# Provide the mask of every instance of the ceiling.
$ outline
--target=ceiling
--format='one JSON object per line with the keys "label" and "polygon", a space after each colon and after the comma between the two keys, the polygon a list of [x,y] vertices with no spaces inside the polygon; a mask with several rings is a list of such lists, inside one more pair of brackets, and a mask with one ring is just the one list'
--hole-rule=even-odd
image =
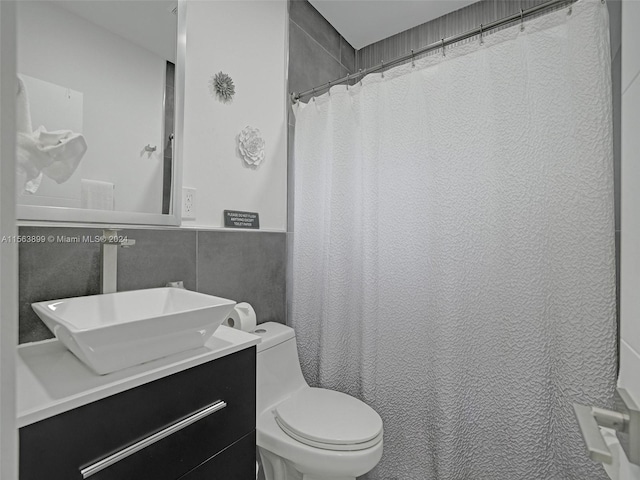
{"label": "ceiling", "polygon": [[[471,4],[478,0],[310,0],[310,2],[336,29],[354,48],[358,49]],[[170,12],[177,5],[177,0],[169,0],[89,1],[62,0],[55,3],[76,14],[140,45],[167,59],[175,62],[176,28],[176,16]]]}
{"label": "ceiling", "polygon": [[177,0],[139,0],[119,1],[97,0],[89,1],[61,0],[53,3],[132,42],[174,63],[176,58],[177,16],[171,11],[177,6]]}
{"label": "ceiling", "polygon": [[308,0],[356,50],[393,35],[474,3],[478,0]]}

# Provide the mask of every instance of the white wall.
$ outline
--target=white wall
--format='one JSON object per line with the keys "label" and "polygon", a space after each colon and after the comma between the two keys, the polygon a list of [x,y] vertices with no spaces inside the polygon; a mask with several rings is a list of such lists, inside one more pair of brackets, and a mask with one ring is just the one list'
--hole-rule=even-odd
{"label": "white wall", "polygon": [[[15,391],[15,363],[18,328],[17,288],[18,282],[17,261],[18,255],[16,243],[1,243],[0,248],[0,479],[5,480],[18,480],[18,442],[15,417],[16,406]],[[14,166],[15,118],[14,114],[15,98],[15,2],[0,2],[0,186],[0,231],[2,235],[12,236],[18,232],[15,225]]]}
{"label": "white wall", "polygon": [[[18,72],[83,93],[83,132],[88,145],[88,150],[74,175],[61,186],[46,177],[37,194],[52,198],[44,203],[79,207],[81,178],[109,181],[115,184],[115,210],[160,213],[162,205],[162,139],[164,82],[166,63],[164,59],[50,2],[30,2],[18,2]],[[150,157],[141,151],[146,144],[158,145],[157,151]],[[50,130],[61,127],[44,125]],[[28,203],[33,204],[35,199],[30,198]]]}
{"label": "white wall", "polygon": [[[621,369],[619,385],[629,391],[636,401],[640,403],[640,166],[640,28],[640,2],[633,0],[624,0],[622,4],[622,167],[621,240]],[[621,461],[620,480],[640,480],[640,466],[629,465],[624,457]]]}
{"label": "white wall", "polygon": [[640,30],[640,1],[623,1],[622,66],[622,161],[621,276],[621,307],[622,365],[623,379],[631,381],[626,385],[640,402],[640,210]]}
{"label": "white wall", "polygon": [[[185,82],[185,120],[183,170],[183,186],[196,188],[196,221],[183,220],[183,225],[213,227],[223,226],[223,210],[227,209],[259,212],[261,229],[286,230],[286,65],[287,7],[286,0],[270,1],[189,1],[187,9],[187,48]],[[266,158],[257,169],[246,168],[236,151],[236,136],[247,125],[259,128],[266,142]],[[224,104],[211,97],[209,90],[209,79],[220,70],[232,76],[237,92],[232,103]]]}

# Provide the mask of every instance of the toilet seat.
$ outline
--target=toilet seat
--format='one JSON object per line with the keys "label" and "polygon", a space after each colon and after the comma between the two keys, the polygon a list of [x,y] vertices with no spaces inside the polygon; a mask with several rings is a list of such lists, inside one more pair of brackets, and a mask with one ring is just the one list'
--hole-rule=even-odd
{"label": "toilet seat", "polygon": [[362,450],[372,447],[381,441],[383,436],[383,429],[381,417],[369,406],[357,399],[343,393],[330,390],[315,388],[305,388],[279,404],[273,411],[276,422],[285,433],[296,440],[307,445],[328,450],[341,451],[349,451]]}

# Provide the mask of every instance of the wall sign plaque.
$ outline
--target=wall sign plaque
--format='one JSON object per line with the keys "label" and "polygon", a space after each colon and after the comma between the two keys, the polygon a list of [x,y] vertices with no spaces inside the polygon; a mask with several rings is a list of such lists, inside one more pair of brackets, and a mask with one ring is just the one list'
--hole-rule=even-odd
{"label": "wall sign plaque", "polygon": [[256,212],[249,212],[228,210],[224,210],[224,227],[232,228],[259,229],[259,214]]}

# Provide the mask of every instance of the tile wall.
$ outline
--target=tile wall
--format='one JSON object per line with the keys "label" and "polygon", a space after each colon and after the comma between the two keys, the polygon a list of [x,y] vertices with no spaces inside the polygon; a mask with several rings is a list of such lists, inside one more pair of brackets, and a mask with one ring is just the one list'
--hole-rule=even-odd
{"label": "tile wall", "polygon": [[[386,62],[402,55],[410,53],[411,49],[415,50],[445,38],[465,32],[478,27],[481,23],[485,24],[511,15],[545,2],[547,0],[482,0],[468,6],[412,28],[362,48],[356,54],[357,69],[365,69],[378,64],[382,61]],[[468,41],[476,41],[474,38]]]}
{"label": "tile wall", "polygon": [[[355,71],[356,51],[318,11],[306,0],[289,0],[289,53],[288,76],[288,92],[302,92],[349,74]],[[294,130],[295,120],[291,106],[288,112],[288,232],[293,232],[293,172],[294,164],[293,160]]]}
{"label": "tile wall", "polygon": [[163,137],[163,184],[162,213],[167,215],[170,211],[171,193],[172,166],[173,162],[173,146],[172,137],[174,132],[175,86],[175,64],[171,62],[166,61],[165,82],[164,112]]}
{"label": "tile wall", "polygon": [[[289,0],[289,53],[288,76],[288,92],[302,92],[346,75],[355,72],[355,50],[319,12],[306,0]],[[287,242],[291,247],[294,215],[294,150],[295,120],[291,106],[288,110],[288,211]],[[287,288],[291,288],[291,278],[287,278]],[[288,248],[288,253],[292,252],[293,248]],[[288,300],[292,296],[287,294]]]}
{"label": "tile wall", "polygon": [[[365,69],[404,55],[444,38],[465,32],[494,20],[507,17],[545,2],[545,0],[482,0],[468,6],[362,48],[356,52],[356,69]],[[613,100],[614,170],[615,210],[617,286],[617,305],[620,306],[620,237],[621,153],[620,149],[621,113],[621,0],[607,0],[610,20]],[[478,41],[473,38],[466,41]]]}
{"label": "tile wall", "polygon": [[[620,385],[628,390],[638,403],[640,401],[640,303],[638,289],[640,285],[640,217],[637,209],[640,204],[640,190],[637,185],[640,180],[640,137],[638,133],[640,125],[640,31],[638,27],[640,20],[640,2],[632,0],[624,0],[622,4],[623,20],[621,86],[622,122],[621,144],[622,160],[622,170],[625,174],[622,180],[622,230],[622,278],[621,373],[619,381]],[[640,466],[627,478],[640,479]]]}
{"label": "tile wall", "polygon": [[[289,64],[288,77],[289,91],[301,92],[344,76],[355,71],[355,50],[315,8],[306,0],[289,0]],[[292,118],[289,124],[293,124]]]}
{"label": "tile wall", "polygon": [[[123,229],[120,234],[136,241],[136,245],[118,250],[118,291],[166,286],[166,282],[183,280],[187,289],[250,303],[255,309],[259,322],[273,321],[284,322],[286,315],[285,290],[286,234],[277,232],[256,232],[177,229]],[[53,336],[35,314],[30,306],[33,302],[99,293],[101,256],[99,243],[82,241],[83,236],[99,236],[103,230],[96,228],[64,227],[42,227],[22,226],[19,235],[40,236],[50,239],[43,243],[20,243],[19,251],[19,343],[39,341]]]}

